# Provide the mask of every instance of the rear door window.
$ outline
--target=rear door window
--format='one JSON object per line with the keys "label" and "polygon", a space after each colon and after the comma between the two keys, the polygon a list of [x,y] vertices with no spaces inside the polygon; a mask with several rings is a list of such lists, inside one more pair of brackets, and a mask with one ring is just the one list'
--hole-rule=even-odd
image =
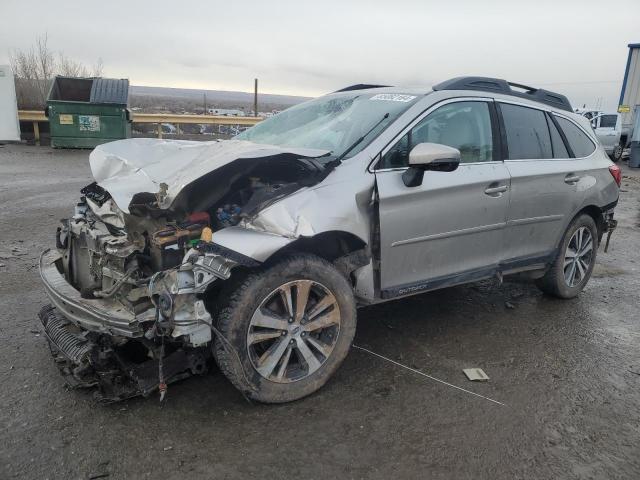
{"label": "rear door window", "polygon": [[556,116],[555,117],[564,133],[570,146],[576,158],[588,157],[595,149],[595,145],[591,140],[577,125],[565,118]]}
{"label": "rear door window", "polygon": [[553,158],[551,139],[548,125],[543,111],[532,108],[508,104],[500,104],[500,109],[502,113],[506,133],[509,158],[511,160],[536,159],[548,159]]}

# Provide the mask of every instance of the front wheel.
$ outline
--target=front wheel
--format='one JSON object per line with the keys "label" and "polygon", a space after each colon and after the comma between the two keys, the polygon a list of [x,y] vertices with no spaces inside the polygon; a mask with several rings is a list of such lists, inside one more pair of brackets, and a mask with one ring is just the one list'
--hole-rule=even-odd
{"label": "front wheel", "polygon": [[356,308],[351,286],[343,275],[329,262],[313,255],[296,255],[284,259],[270,268],[249,275],[229,296],[217,319],[217,327],[224,338],[216,337],[214,344],[214,356],[222,371],[232,384],[250,398],[267,403],[280,403],[296,400],[312,393],[324,385],[346,357],[354,337],[356,324]]}
{"label": "front wheel", "polygon": [[591,216],[583,214],[573,220],[566,232],[560,245],[556,259],[545,275],[535,283],[544,293],[566,299],[576,297],[587,283],[592,273],[594,267],[598,245],[598,234],[595,222]]}

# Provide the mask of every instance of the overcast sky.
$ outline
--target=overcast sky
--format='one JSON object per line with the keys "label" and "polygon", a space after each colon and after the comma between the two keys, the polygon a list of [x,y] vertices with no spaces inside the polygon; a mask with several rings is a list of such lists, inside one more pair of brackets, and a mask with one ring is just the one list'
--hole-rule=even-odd
{"label": "overcast sky", "polygon": [[378,83],[409,86],[428,85],[457,75],[485,75],[555,90],[567,94],[575,105],[602,103],[606,109],[616,109],[627,56],[627,43],[640,42],[640,0],[562,0],[546,1],[488,0],[284,1],[272,0],[180,1],[176,0],[134,1],[0,0],[0,63],[6,63],[11,49],[28,49],[37,35],[48,33],[50,47],[91,65],[99,58],[103,59],[105,76],[128,78],[136,85],[251,91],[254,77],[259,77],[262,92],[316,96],[352,83]]}

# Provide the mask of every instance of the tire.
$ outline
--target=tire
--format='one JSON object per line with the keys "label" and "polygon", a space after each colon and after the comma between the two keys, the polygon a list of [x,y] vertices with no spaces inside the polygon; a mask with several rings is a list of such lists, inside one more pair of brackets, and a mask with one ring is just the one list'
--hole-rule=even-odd
{"label": "tire", "polygon": [[[316,256],[301,254],[285,258],[269,268],[250,274],[235,286],[222,307],[217,319],[217,329],[224,337],[217,335],[213,344],[213,354],[221,370],[234,386],[251,399],[266,403],[284,403],[302,398],[321,388],[338,368],[349,351],[356,330],[356,305],[351,286],[345,277],[330,263]],[[306,296],[305,308],[297,307]]]}
{"label": "tire", "polygon": [[[552,265],[543,277],[535,282],[544,293],[560,298],[567,299],[576,297],[582,290],[588,282],[594,268],[598,246],[598,232],[594,219],[586,214],[581,214],[574,219],[567,229],[558,249],[557,255]],[[584,252],[580,255],[572,256],[575,251]]]}
{"label": "tire", "polygon": [[622,144],[618,144],[614,149],[611,155],[610,156],[611,160],[616,163],[620,161],[622,158],[624,150]]}

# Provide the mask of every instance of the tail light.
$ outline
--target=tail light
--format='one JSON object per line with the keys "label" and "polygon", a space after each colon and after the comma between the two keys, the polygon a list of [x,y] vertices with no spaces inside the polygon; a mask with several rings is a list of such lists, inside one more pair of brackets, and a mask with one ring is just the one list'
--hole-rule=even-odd
{"label": "tail light", "polygon": [[609,170],[615,181],[618,186],[619,186],[620,188],[622,175],[620,167],[616,165],[611,165],[610,167],[609,165]]}

